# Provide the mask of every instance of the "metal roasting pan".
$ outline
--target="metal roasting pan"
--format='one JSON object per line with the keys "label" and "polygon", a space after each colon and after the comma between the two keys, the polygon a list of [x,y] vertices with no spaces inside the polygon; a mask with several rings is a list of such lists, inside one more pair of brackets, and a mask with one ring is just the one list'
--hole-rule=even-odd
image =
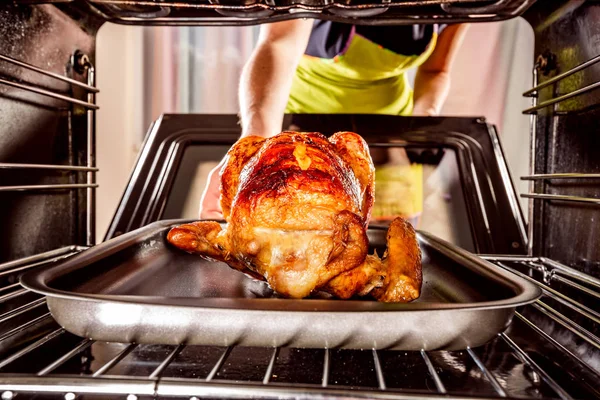
{"label": "metal roasting pan", "polygon": [[[27,288],[47,296],[48,306],[55,320],[67,330],[77,335],[103,341],[149,343],[219,345],[397,349],[408,350],[460,349],[482,345],[509,326],[516,307],[535,301],[542,293],[537,286],[474,255],[423,232],[417,234],[423,257],[423,290],[419,300],[408,304],[387,304],[365,299],[339,300],[318,298],[297,300],[278,298],[265,283],[254,280],[222,263],[211,262],[182,252],[165,241],[169,227],[189,221],[172,220],[157,222],[105,242],[51,267],[27,273],[21,277],[21,283]],[[386,228],[372,226],[368,232],[371,247],[381,254],[385,246]]]}

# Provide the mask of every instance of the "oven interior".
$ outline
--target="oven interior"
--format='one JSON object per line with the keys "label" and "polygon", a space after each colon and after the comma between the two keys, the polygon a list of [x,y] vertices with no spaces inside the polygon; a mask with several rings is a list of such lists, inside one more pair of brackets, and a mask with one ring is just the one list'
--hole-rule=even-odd
{"label": "oven interior", "polygon": [[[0,6],[0,222],[0,390],[2,399],[25,398],[234,398],[360,397],[377,398],[600,398],[600,278],[597,216],[600,193],[600,140],[596,134],[600,96],[600,56],[597,49],[600,9],[596,2],[547,0],[449,1],[388,1],[248,0],[208,1],[61,0],[55,1],[17,1]],[[448,214],[470,222],[437,234],[540,286],[543,298],[519,309],[507,330],[485,345],[460,351],[409,351],[197,346],[99,342],[73,335],[59,326],[51,317],[44,297],[21,287],[17,278],[24,272],[47,266],[83,251],[96,243],[94,221],[96,180],[95,147],[95,34],[103,22],[150,25],[244,25],[307,17],[366,24],[389,24],[496,21],[522,15],[535,30],[535,65],[532,72],[531,107],[523,111],[531,120],[531,151],[531,174],[519,178],[530,182],[530,192],[517,194],[511,181],[495,129],[480,118],[406,118],[392,121],[404,133],[406,141],[391,144],[377,125],[388,126],[390,121],[370,116],[287,116],[285,124],[319,130],[344,129],[361,131],[379,146],[404,146],[414,161],[459,178],[458,191],[444,195],[459,199]],[[114,237],[160,219],[187,217],[195,198],[186,183],[201,161],[216,161],[239,134],[235,116],[165,115],[150,127],[140,156],[106,238]],[[529,199],[527,226],[515,198],[518,194]],[[473,178],[480,182],[480,196],[473,196]],[[426,131],[428,140],[420,144],[414,135]],[[446,142],[454,133],[468,142]],[[467,173],[469,156],[479,168]],[[481,156],[468,149],[472,148],[483,148]]]}

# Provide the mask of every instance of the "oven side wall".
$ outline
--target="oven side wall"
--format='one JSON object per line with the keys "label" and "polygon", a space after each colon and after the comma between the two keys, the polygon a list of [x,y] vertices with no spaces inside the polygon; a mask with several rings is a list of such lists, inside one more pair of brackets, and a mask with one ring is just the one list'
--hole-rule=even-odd
{"label": "oven side wall", "polygon": [[[42,189],[30,186],[86,184],[86,173],[25,167],[21,164],[40,164],[85,166],[87,157],[87,113],[84,107],[1,82],[0,87],[0,162],[4,164],[0,171],[0,263],[71,245],[84,245],[86,241],[86,189]],[[0,10],[0,54],[85,83],[86,73],[78,74],[71,64],[72,55],[78,50],[86,54],[94,64],[95,30],[90,23],[85,30],[71,17],[52,5],[1,5]],[[87,92],[61,80],[0,60],[0,79],[66,96],[87,102]]]}
{"label": "oven side wall", "polygon": [[[589,90],[584,93],[538,110],[533,118],[535,129],[535,174],[571,173],[600,174],[600,90]],[[535,31],[535,56],[548,65],[539,70],[539,84],[544,82],[559,74],[564,73],[600,54],[600,5],[596,2],[546,0],[538,3],[524,15]],[[565,263],[596,277],[600,277],[600,223],[600,210],[597,204],[573,201],[562,201],[534,199],[533,254],[547,257]],[[556,195],[567,195],[582,198],[600,198],[600,186],[597,179],[536,180],[532,192]],[[586,68],[540,90],[538,96],[538,104],[600,81],[600,62]]]}

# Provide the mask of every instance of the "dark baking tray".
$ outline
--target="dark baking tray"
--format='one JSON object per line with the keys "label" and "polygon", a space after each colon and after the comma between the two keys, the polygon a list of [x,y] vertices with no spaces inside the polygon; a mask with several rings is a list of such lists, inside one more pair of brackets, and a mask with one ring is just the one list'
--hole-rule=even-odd
{"label": "dark baking tray", "polygon": [[[98,245],[57,265],[23,275],[20,282],[29,289],[46,295],[50,311],[59,324],[72,333],[97,340],[140,343],[269,346],[364,348],[416,350],[459,349],[481,345],[506,328],[512,319],[516,307],[533,301],[542,295],[538,287],[463,250],[423,232],[417,234],[423,257],[423,290],[419,300],[408,304],[387,304],[364,299],[350,300],[310,299],[297,300],[277,298],[266,284],[249,278],[221,263],[207,261],[174,248],[165,240],[169,227],[186,222],[170,220],[154,223]],[[371,245],[380,255],[385,247],[386,228],[372,226],[368,232]]]}

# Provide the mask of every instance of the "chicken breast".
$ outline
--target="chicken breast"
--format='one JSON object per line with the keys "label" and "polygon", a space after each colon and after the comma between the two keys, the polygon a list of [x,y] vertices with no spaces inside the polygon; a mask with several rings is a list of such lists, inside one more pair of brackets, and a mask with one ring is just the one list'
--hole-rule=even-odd
{"label": "chicken breast", "polygon": [[370,295],[384,302],[408,302],[420,296],[421,274],[420,252],[412,225],[400,218],[393,220],[388,231],[388,251],[381,260],[377,255],[369,255],[366,230],[374,200],[374,167],[365,141],[356,133],[340,132],[328,139],[319,133],[284,132],[272,138],[246,137],[238,141],[229,151],[221,176],[221,206],[228,226],[223,230],[215,221],[200,221],[173,228],[168,235],[169,242],[186,251],[227,263],[231,266],[256,278],[263,279],[280,295],[293,298],[304,298],[316,291],[324,291],[340,298]]}

